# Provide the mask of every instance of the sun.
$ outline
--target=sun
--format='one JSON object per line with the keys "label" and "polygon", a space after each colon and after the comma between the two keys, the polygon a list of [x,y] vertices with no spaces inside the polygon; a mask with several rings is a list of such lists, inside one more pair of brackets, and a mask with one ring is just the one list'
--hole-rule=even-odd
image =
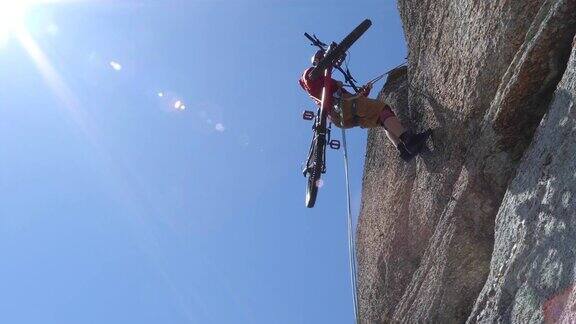
{"label": "sun", "polygon": [[29,0],[0,0],[0,40],[5,40],[16,32],[24,27],[26,15],[30,8],[39,1]]}

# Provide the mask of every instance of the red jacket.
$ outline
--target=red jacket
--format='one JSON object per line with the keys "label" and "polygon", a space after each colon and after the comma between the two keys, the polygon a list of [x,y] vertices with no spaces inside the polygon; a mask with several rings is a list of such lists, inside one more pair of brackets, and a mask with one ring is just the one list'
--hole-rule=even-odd
{"label": "red jacket", "polygon": [[[311,72],[314,67],[310,67],[304,71],[299,81],[300,86],[318,103],[322,102],[321,101],[322,91],[324,85],[322,77],[319,77],[312,81],[309,76]],[[332,94],[340,89],[345,93],[349,93],[344,89],[339,86],[336,80],[331,79],[333,92]]]}
{"label": "red jacket", "polygon": [[[321,102],[321,98],[323,86],[323,78],[319,77],[315,80],[310,80],[309,75],[314,67],[310,67],[304,71],[299,81],[300,86],[306,91],[315,102],[319,104]],[[350,95],[350,93],[345,89],[338,85],[337,81],[331,78],[333,92],[332,95],[340,89],[344,95]],[[361,94],[367,97],[370,91],[363,90],[365,91]]]}

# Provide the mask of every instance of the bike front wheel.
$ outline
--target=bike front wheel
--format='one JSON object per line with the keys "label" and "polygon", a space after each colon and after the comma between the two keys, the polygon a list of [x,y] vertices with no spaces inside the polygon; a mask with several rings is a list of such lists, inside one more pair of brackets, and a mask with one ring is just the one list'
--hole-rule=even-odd
{"label": "bike front wheel", "polygon": [[323,166],[323,156],[324,148],[326,144],[326,138],[322,135],[315,136],[310,159],[307,166],[308,170],[308,178],[306,190],[305,203],[307,208],[313,208],[315,204],[317,196],[320,183]]}

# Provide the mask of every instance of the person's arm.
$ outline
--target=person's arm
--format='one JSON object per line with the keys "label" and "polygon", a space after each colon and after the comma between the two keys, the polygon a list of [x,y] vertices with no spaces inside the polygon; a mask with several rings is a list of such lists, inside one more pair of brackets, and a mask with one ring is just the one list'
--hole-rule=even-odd
{"label": "person's arm", "polygon": [[360,97],[367,97],[372,87],[372,85],[371,84],[367,84],[359,89],[358,93],[356,95],[345,98],[344,99],[344,100],[349,101],[354,100]]}
{"label": "person's arm", "polygon": [[372,89],[373,84],[369,83],[360,88],[359,94],[363,96],[368,97]]}

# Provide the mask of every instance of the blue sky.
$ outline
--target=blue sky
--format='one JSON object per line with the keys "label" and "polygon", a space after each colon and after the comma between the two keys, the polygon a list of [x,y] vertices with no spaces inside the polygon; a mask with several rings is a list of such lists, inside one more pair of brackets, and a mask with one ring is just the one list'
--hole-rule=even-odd
{"label": "blue sky", "polygon": [[[361,83],[402,62],[406,52],[400,23],[394,1],[171,1],[79,1],[36,5],[26,14],[26,36],[15,32],[0,47],[0,253],[4,264],[0,268],[0,323],[350,323],[353,319],[349,281],[342,151],[328,153],[328,172],[315,209],[304,208],[305,180],[299,172],[311,138],[310,124],[301,120],[300,111],[313,105],[296,83],[314,51],[302,34],[313,31],[325,41],[338,40],[365,18],[372,18],[373,26],[352,49],[350,68]],[[349,131],[355,214],[359,205],[366,130]],[[175,109],[175,101],[180,101],[185,109]]]}

